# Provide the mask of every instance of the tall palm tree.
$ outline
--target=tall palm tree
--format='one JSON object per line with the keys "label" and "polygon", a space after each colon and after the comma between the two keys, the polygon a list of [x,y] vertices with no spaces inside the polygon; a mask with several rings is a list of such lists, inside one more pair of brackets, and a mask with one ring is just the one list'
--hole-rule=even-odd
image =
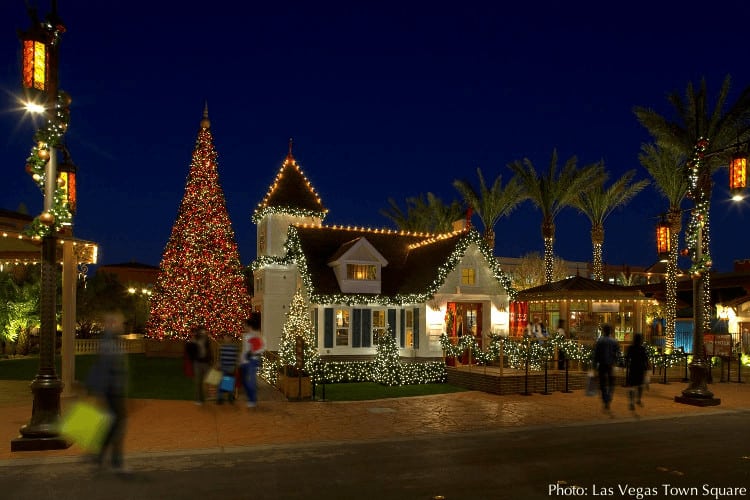
{"label": "tall palm tree", "polygon": [[679,236],[682,229],[682,204],[687,195],[689,187],[688,177],[684,174],[688,158],[685,155],[661,148],[653,144],[643,144],[639,156],[639,161],[652,177],[655,187],[667,201],[669,205],[667,219],[670,229],[670,249],[667,262],[667,273],[665,283],[665,295],[666,305],[664,313],[665,323],[665,350],[671,352],[674,347],[677,299],[677,282],[679,242]]}
{"label": "tall palm tree", "polygon": [[494,228],[500,218],[511,213],[525,198],[525,194],[521,185],[515,177],[511,178],[503,189],[502,182],[502,175],[498,175],[489,189],[486,184],[481,169],[477,167],[477,174],[479,181],[479,191],[475,190],[468,180],[454,180],[453,185],[463,197],[465,202],[480,219],[483,225],[483,236],[490,249],[494,251],[495,237]]}
{"label": "tall palm tree", "polygon": [[562,169],[558,173],[558,158],[557,151],[553,150],[549,167],[546,173],[542,175],[538,174],[532,162],[528,159],[518,160],[508,165],[510,169],[514,171],[529,198],[542,212],[542,219],[541,230],[544,243],[545,283],[551,283],[553,279],[553,270],[554,256],[553,247],[555,232],[555,219],[562,209],[572,205],[576,197],[582,192],[590,189],[592,182],[602,175],[601,167],[598,163],[585,166],[579,169],[577,165],[577,158],[573,156],[567,160]]}
{"label": "tall palm tree", "polygon": [[460,203],[455,199],[449,204],[445,204],[441,199],[429,191],[426,196],[422,194],[417,197],[406,198],[406,212],[402,211],[397,202],[390,197],[388,200],[390,207],[386,209],[381,209],[380,213],[391,220],[399,230],[432,233],[443,233],[452,231],[454,222],[464,217],[464,213]]}
{"label": "tall palm tree", "polygon": [[[750,87],[743,90],[735,103],[726,109],[732,78],[727,74],[712,110],[704,78],[697,89],[689,81],[684,98],[677,92],[669,93],[668,98],[676,118],[670,120],[650,108],[636,107],[634,111],[639,121],[650,133],[658,146],[700,161],[702,168],[698,168],[699,161],[693,161],[689,174],[691,195],[695,204],[687,236],[694,250],[694,257],[701,250],[702,259],[695,262],[692,270],[701,276],[703,295],[703,311],[694,311],[701,319],[702,330],[710,329],[710,281],[709,277],[710,263],[710,224],[709,213],[711,194],[711,174],[721,166],[726,165],[732,152],[732,146],[750,138]],[[699,151],[701,142],[706,146],[704,151]],[[699,233],[702,241],[696,241]],[[700,224],[701,230],[696,230]]]}
{"label": "tall palm tree", "polygon": [[[602,251],[604,240],[604,222],[615,209],[624,205],[630,201],[649,184],[649,180],[645,179],[638,181],[632,182],[636,171],[631,169],[605,189],[604,185],[609,176],[605,173],[595,182],[590,190],[581,192],[573,201],[573,205],[582,213],[588,217],[591,223],[591,233],[593,252],[593,276],[595,280],[603,281],[602,258]],[[603,170],[603,162],[599,162],[599,166]]]}

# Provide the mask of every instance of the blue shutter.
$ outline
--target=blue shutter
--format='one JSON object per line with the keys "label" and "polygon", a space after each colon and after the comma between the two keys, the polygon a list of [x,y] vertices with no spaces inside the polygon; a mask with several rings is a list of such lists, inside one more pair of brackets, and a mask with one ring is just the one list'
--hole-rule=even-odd
{"label": "blue shutter", "polygon": [[324,348],[333,348],[333,338],[334,314],[332,308],[324,308]]}
{"label": "blue shutter", "polygon": [[413,346],[415,349],[419,348],[420,321],[419,320],[419,308],[414,308],[413,313]]}
{"label": "blue shutter", "polygon": [[352,309],[352,347],[362,347],[362,343],[361,340],[362,336],[361,327],[362,309]]}
{"label": "blue shutter", "polygon": [[371,328],[372,318],[372,314],[370,309],[363,309],[362,320],[362,347],[371,347],[372,327]]}
{"label": "blue shutter", "polygon": [[400,313],[400,345],[403,349],[405,346],[405,309],[401,309]]}
{"label": "blue shutter", "polygon": [[391,335],[392,335],[395,340],[396,338],[396,331],[397,327],[396,322],[396,310],[394,309],[388,309],[387,312],[387,321],[392,331]]}

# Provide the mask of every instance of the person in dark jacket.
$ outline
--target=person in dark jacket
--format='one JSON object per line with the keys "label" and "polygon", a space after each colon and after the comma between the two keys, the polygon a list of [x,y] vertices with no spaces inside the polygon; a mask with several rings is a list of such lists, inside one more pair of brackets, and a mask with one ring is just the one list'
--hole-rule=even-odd
{"label": "person in dark jacket", "polygon": [[123,445],[127,419],[126,404],[128,371],[127,358],[118,341],[118,336],[123,330],[123,322],[121,314],[111,313],[104,316],[104,331],[100,343],[98,357],[88,376],[88,385],[89,391],[99,397],[113,418],[102,443],[100,451],[94,459],[98,466],[103,466],[107,455],[111,451],[111,466],[117,473],[129,473],[123,462]]}
{"label": "person in dark jacket", "polygon": [[633,343],[628,349],[626,355],[627,371],[626,384],[629,388],[629,410],[635,410],[635,403],[642,407],[642,396],[645,374],[648,369],[649,360],[648,359],[648,354],[643,344],[643,335],[639,333],[635,333]]}
{"label": "person in dark jacket", "polygon": [[195,404],[200,405],[204,403],[205,399],[204,380],[211,366],[213,359],[211,349],[210,341],[205,327],[196,327],[194,336],[187,347],[187,351],[193,363],[193,368],[195,387]]}
{"label": "person in dark jacket", "polygon": [[602,400],[604,404],[604,410],[609,411],[615,386],[614,367],[620,354],[620,347],[618,341],[611,336],[612,330],[610,324],[603,324],[601,327],[602,334],[597,340],[594,349],[594,362],[598,371],[600,386]]}

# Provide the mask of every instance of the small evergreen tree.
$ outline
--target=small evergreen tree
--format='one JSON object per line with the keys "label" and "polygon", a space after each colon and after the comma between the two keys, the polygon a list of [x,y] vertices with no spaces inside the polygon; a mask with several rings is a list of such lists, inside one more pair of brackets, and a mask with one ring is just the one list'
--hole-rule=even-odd
{"label": "small evergreen tree", "polygon": [[297,338],[302,338],[304,343],[303,360],[303,371],[313,375],[319,356],[314,326],[311,319],[308,306],[302,292],[298,290],[293,297],[282,332],[279,349],[279,356],[283,367],[296,365],[296,346]]}
{"label": "small evergreen tree", "polygon": [[386,333],[380,334],[377,338],[377,344],[374,374],[375,381],[383,385],[390,386],[397,386],[402,385],[403,379],[400,358],[395,336],[392,331],[389,325],[386,325]]}

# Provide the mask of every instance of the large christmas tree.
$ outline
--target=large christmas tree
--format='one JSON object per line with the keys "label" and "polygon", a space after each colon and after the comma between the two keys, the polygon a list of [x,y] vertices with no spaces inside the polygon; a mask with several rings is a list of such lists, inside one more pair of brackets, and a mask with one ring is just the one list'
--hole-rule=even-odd
{"label": "large christmas tree", "polygon": [[158,339],[172,338],[187,339],[193,327],[203,324],[211,335],[230,334],[235,337],[240,336],[242,319],[248,316],[250,311],[250,299],[245,285],[234,233],[226,208],[225,197],[218,178],[218,163],[206,107],[194,150],[184,194],[172,232],[163,254],[159,273],[151,298],[150,316],[146,326],[146,336]]}

